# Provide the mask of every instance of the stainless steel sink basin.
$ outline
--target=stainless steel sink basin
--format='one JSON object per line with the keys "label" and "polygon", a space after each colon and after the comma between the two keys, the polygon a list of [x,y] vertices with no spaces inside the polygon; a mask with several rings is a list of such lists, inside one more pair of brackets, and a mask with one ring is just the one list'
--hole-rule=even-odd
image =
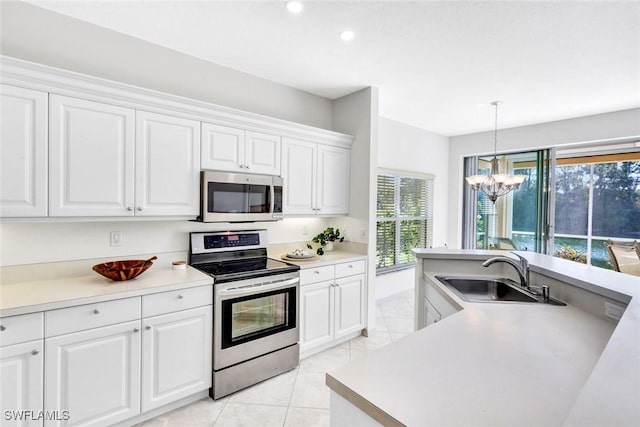
{"label": "stainless steel sink basin", "polygon": [[437,279],[463,299],[463,300],[475,302],[524,302],[531,303],[538,302],[538,299],[522,290],[518,289],[519,285],[509,279],[501,279],[458,277],[454,277],[436,276]]}

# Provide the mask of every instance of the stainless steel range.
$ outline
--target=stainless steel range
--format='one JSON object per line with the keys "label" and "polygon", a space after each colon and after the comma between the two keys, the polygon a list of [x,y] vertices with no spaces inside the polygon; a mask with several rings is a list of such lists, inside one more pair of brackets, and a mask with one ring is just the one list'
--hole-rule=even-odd
{"label": "stainless steel range", "polygon": [[299,311],[299,267],[276,260],[267,257],[267,230],[262,230],[221,232],[191,233],[190,265],[212,276],[214,281],[213,385],[209,395],[216,399],[291,369],[298,365],[299,357]]}

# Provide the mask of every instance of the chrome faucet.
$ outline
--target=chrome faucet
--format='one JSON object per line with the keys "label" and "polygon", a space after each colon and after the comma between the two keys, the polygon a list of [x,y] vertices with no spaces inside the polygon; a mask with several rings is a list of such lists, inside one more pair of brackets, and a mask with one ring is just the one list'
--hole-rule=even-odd
{"label": "chrome faucet", "polygon": [[520,259],[516,261],[510,258],[503,256],[494,257],[487,260],[482,263],[483,267],[487,267],[497,262],[503,262],[512,265],[516,270],[520,279],[520,286],[530,291],[531,291],[530,284],[529,275],[529,263],[525,258],[521,256],[516,253],[511,252]]}

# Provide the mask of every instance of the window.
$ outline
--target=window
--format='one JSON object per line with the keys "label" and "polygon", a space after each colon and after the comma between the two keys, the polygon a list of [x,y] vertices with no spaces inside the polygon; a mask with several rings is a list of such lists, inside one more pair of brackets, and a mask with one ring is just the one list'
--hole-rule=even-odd
{"label": "window", "polygon": [[376,267],[378,272],[398,269],[414,263],[415,258],[411,250],[415,248],[424,248],[430,246],[432,242],[433,226],[432,222],[433,202],[433,177],[398,173],[380,173],[377,177],[377,190]]}
{"label": "window", "polygon": [[[612,268],[604,244],[608,238],[620,242],[631,242],[640,238],[640,153],[627,153],[625,154],[565,158],[557,159],[556,176],[556,212],[554,249],[556,256],[567,256],[573,254],[583,262],[605,268]],[[570,211],[570,215],[562,214]]]}

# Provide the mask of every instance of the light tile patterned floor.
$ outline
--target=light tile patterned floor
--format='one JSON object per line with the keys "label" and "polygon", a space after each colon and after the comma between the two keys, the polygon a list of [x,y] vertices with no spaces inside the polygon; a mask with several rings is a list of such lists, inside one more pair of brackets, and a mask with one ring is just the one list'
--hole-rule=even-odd
{"label": "light tile patterned floor", "polygon": [[302,360],[297,368],[290,371],[219,400],[204,399],[182,408],[143,423],[143,427],[166,427],[170,426],[193,427],[277,426],[294,427],[318,427],[329,426],[329,390],[325,383],[325,373],[405,336],[413,331],[414,306],[413,301],[413,291],[407,291],[378,303],[376,307],[376,328],[370,332],[369,337],[358,337],[332,348]]}

